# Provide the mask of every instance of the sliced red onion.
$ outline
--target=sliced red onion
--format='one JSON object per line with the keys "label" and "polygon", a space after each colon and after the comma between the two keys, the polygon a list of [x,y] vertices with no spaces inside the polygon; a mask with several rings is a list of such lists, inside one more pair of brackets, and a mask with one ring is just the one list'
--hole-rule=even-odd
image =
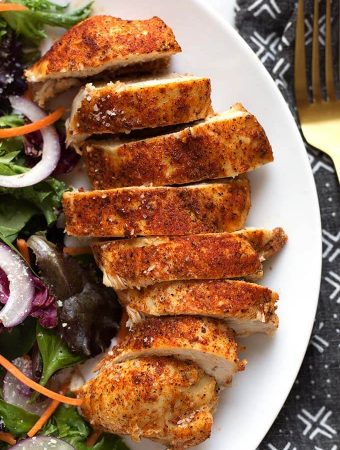
{"label": "sliced red onion", "polygon": [[21,257],[7,246],[1,243],[0,244],[0,266],[1,268],[8,278],[10,294],[6,304],[0,312],[0,322],[6,327],[12,327],[20,323],[30,314],[35,291],[33,279],[28,268]]}
{"label": "sliced red onion", "polygon": [[34,450],[38,449],[49,450],[76,450],[73,446],[66,442],[58,438],[46,436],[38,436],[28,439],[22,440],[11,448],[14,450]]}
{"label": "sliced red onion", "polygon": [[[60,156],[60,147],[59,138],[57,133],[53,126],[49,126],[41,129],[41,133],[43,141],[42,154],[42,158],[35,166],[25,173],[14,175],[0,175],[0,186],[10,188],[20,188],[34,185],[48,177],[56,169]],[[10,101],[12,108],[16,111],[21,113],[33,122],[41,119],[46,116],[44,112],[32,102],[22,97],[10,96]]]}
{"label": "sliced red onion", "polygon": [[[22,408],[25,410],[34,414],[41,415],[51,401],[47,399],[41,401],[32,402],[31,399],[32,390],[29,388],[8,372],[7,372],[4,378],[3,385],[3,398],[8,403]],[[12,363],[22,372],[31,379],[33,379],[32,368],[32,361],[29,356],[16,358]]]}

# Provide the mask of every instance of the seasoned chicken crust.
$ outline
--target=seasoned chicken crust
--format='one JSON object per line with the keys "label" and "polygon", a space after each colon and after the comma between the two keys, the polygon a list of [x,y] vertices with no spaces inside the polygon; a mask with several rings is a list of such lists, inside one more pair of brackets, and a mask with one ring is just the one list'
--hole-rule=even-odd
{"label": "seasoned chicken crust", "polygon": [[44,56],[25,72],[28,81],[33,82],[69,77],[86,77],[97,74],[108,69],[112,70],[128,65],[170,56],[181,51],[172,31],[160,18],[156,17],[145,20],[125,20],[106,15],[95,15],[74,26],[59,39]]}
{"label": "seasoned chicken crust", "polygon": [[210,95],[211,91],[210,80],[204,77],[196,77],[188,75],[169,74],[156,78],[147,78],[143,80],[135,80],[98,85],[88,84],[82,88],[74,100],[67,129],[67,140],[68,144],[78,143],[93,134],[107,134],[128,133],[132,130],[148,128],[162,127],[195,121],[207,117],[212,112]]}
{"label": "seasoned chicken crust", "polygon": [[284,230],[280,227],[277,227],[271,230],[256,228],[249,228],[241,230],[235,232],[236,235],[241,236],[248,240],[256,251],[257,251],[262,261],[270,258],[284,247],[288,240],[288,237]]}
{"label": "seasoned chicken crust", "polygon": [[183,235],[195,233],[233,231],[240,229],[244,226],[250,206],[250,187],[247,178],[242,178],[218,183],[214,183],[183,187],[140,187],[123,188],[101,191],[79,192],[66,192],[63,197],[63,205],[66,221],[66,232],[71,235],[78,236],[113,237],[120,237],[137,235]]}
{"label": "seasoned chicken crust", "polygon": [[148,238],[136,238],[128,240],[96,242],[91,245],[97,263],[103,272],[103,281],[105,285],[118,289],[134,288],[143,287],[164,281],[199,279],[235,278],[249,276],[262,276],[262,265],[257,253],[245,238],[230,233],[214,233],[183,236]]}
{"label": "seasoned chicken crust", "polygon": [[255,117],[240,104],[236,104],[226,112],[209,118],[201,123],[185,128],[181,131],[136,141],[99,141],[85,142],[82,147],[89,177],[95,189],[104,189],[127,186],[184,184],[201,180],[231,177],[253,170],[262,165],[273,161],[272,149],[264,130]]}
{"label": "seasoned chicken crust", "polygon": [[[220,386],[225,386],[231,383],[233,375],[237,372],[244,370],[246,362],[238,360],[237,345],[234,337],[234,333],[224,322],[206,317],[182,316],[176,317],[148,318],[144,321],[134,325],[122,343],[117,347],[113,347],[113,356],[109,358],[109,362],[120,363],[126,360],[152,356],[160,357],[167,356],[173,356],[180,359],[193,361],[209,375],[214,377]],[[106,360],[101,363],[105,366]]]}
{"label": "seasoned chicken crust", "polygon": [[209,438],[213,420],[212,416],[218,401],[218,389],[215,379],[207,375],[193,363],[181,361],[171,358],[163,357],[161,358],[142,358],[134,360],[129,360],[119,364],[107,360],[105,365],[96,377],[86,383],[78,392],[78,397],[82,397],[81,413],[94,427],[104,431],[122,435],[130,435],[135,440],[145,437],[161,443],[169,448],[178,450],[195,446]]}
{"label": "seasoned chicken crust", "polygon": [[239,335],[247,335],[258,332],[273,334],[278,326],[278,318],[275,312],[278,299],[278,294],[265,287],[249,282],[234,280],[200,280],[198,281],[183,281],[159,283],[139,290],[131,289],[117,291],[120,302],[126,307],[132,324],[137,323],[149,316],[171,316],[186,315],[203,316],[221,319]]}

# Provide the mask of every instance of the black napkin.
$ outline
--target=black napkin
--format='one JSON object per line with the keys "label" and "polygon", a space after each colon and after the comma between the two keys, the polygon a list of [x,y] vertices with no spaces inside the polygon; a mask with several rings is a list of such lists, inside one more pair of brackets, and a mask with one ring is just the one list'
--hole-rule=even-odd
{"label": "black napkin", "polygon": [[[323,266],[321,288],[318,310],[311,338],[304,361],[293,388],[281,412],[259,448],[261,450],[340,450],[340,286],[340,187],[330,159],[320,152],[306,145],[317,188],[321,210],[323,247]],[[269,71],[289,105],[295,118],[296,114],[293,92],[293,72],[296,8],[298,2],[291,0],[238,0],[236,7],[236,25],[240,33]],[[332,19],[334,27],[334,44],[333,54],[336,58],[336,77],[339,87],[339,53],[336,39],[339,35],[339,0],[332,0]],[[305,5],[306,20],[305,28],[307,43],[307,58],[309,62],[311,53],[313,0],[306,0]],[[321,53],[324,53],[325,35],[325,0],[321,0],[319,21]]]}

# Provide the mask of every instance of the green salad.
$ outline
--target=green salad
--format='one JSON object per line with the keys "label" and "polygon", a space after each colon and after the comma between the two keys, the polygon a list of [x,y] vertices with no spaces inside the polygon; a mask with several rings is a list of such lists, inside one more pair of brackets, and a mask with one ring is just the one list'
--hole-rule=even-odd
{"label": "green salad", "polygon": [[[67,382],[73,374],[79,372],[79,365],[107,349],[118,328],[121,313],[114,291],[103,286],[91,255],[75,257],[64,255],[64,234],[61,212],[61,197],[68,187],[61,177],[74,169],[80,157],[73,151],[65,148],[65,124],[61,118],[53,124],[28,133],[18,133],[19,128],[37,122],[46,124],[49,116],[28,99],[24,70],[40,57],[39,45],[46,36],[45,26],[68,28],[89,16],[91,12],[91,2],[79,9],[70,11],[67,6],[59,6],[47,0],[18,0],[5,2],[0,8],[0,355],[1,361],[7,361],[28,379],[52,391],[61,392],[70,398],[75,396]],[[121,450],[128,449],[120,437],[105,433],[99,435],[93,445],[86,442],[94,431],[78,412],[77,407],[60,402],[31,439],[29,437],[40,416],[44,416],[51,406],[51,400],[16,377],[2,363],[0,383],[0,449],[12,448],[52,448],[69,449]],[[26,7],[24,11],[4,10],[10,2]]]}

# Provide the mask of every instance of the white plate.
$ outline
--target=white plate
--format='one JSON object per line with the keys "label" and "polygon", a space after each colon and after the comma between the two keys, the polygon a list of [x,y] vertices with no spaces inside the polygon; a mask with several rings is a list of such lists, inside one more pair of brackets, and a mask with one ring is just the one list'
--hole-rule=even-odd
{"label": "white plate", "polygon": [[[105,13],[128,19],[147,18],[156,15],[165,20],[173,29],[184,52],[173,59],[173,70],[209,76],[212,80],[213,105],[217,111],[223,111],[235,102],[241,102],[255,114],[265,129],[274,150],[275,162],[260,169],[250,175],[252,190],[252,207],[247,226],[269,227],[283,226],[289,236],[289,243],[283,251],[266,266],[266,273],[263,284],[278,291],[280,295],[279,307],[280,327],[275,337],[253,336],[246,339],[247,351],[241,355],[249,359],[246,371],[236,376],[232,387],[223,393],[215,418],[212,436],[198,449],[231,450],[254,450],[262,440],[281,408],[298,373],[309,339],[317,305],[321,271],[321,231],[318,202],[314,182],[305,149],[297,128],[285,102],[271,78],[256,57],[236,32],[200,0],[167,1],[163,0],[95,0],[95,14]],[[147,450],[164,448],[149,441],[131,444],[132,449]]]}

